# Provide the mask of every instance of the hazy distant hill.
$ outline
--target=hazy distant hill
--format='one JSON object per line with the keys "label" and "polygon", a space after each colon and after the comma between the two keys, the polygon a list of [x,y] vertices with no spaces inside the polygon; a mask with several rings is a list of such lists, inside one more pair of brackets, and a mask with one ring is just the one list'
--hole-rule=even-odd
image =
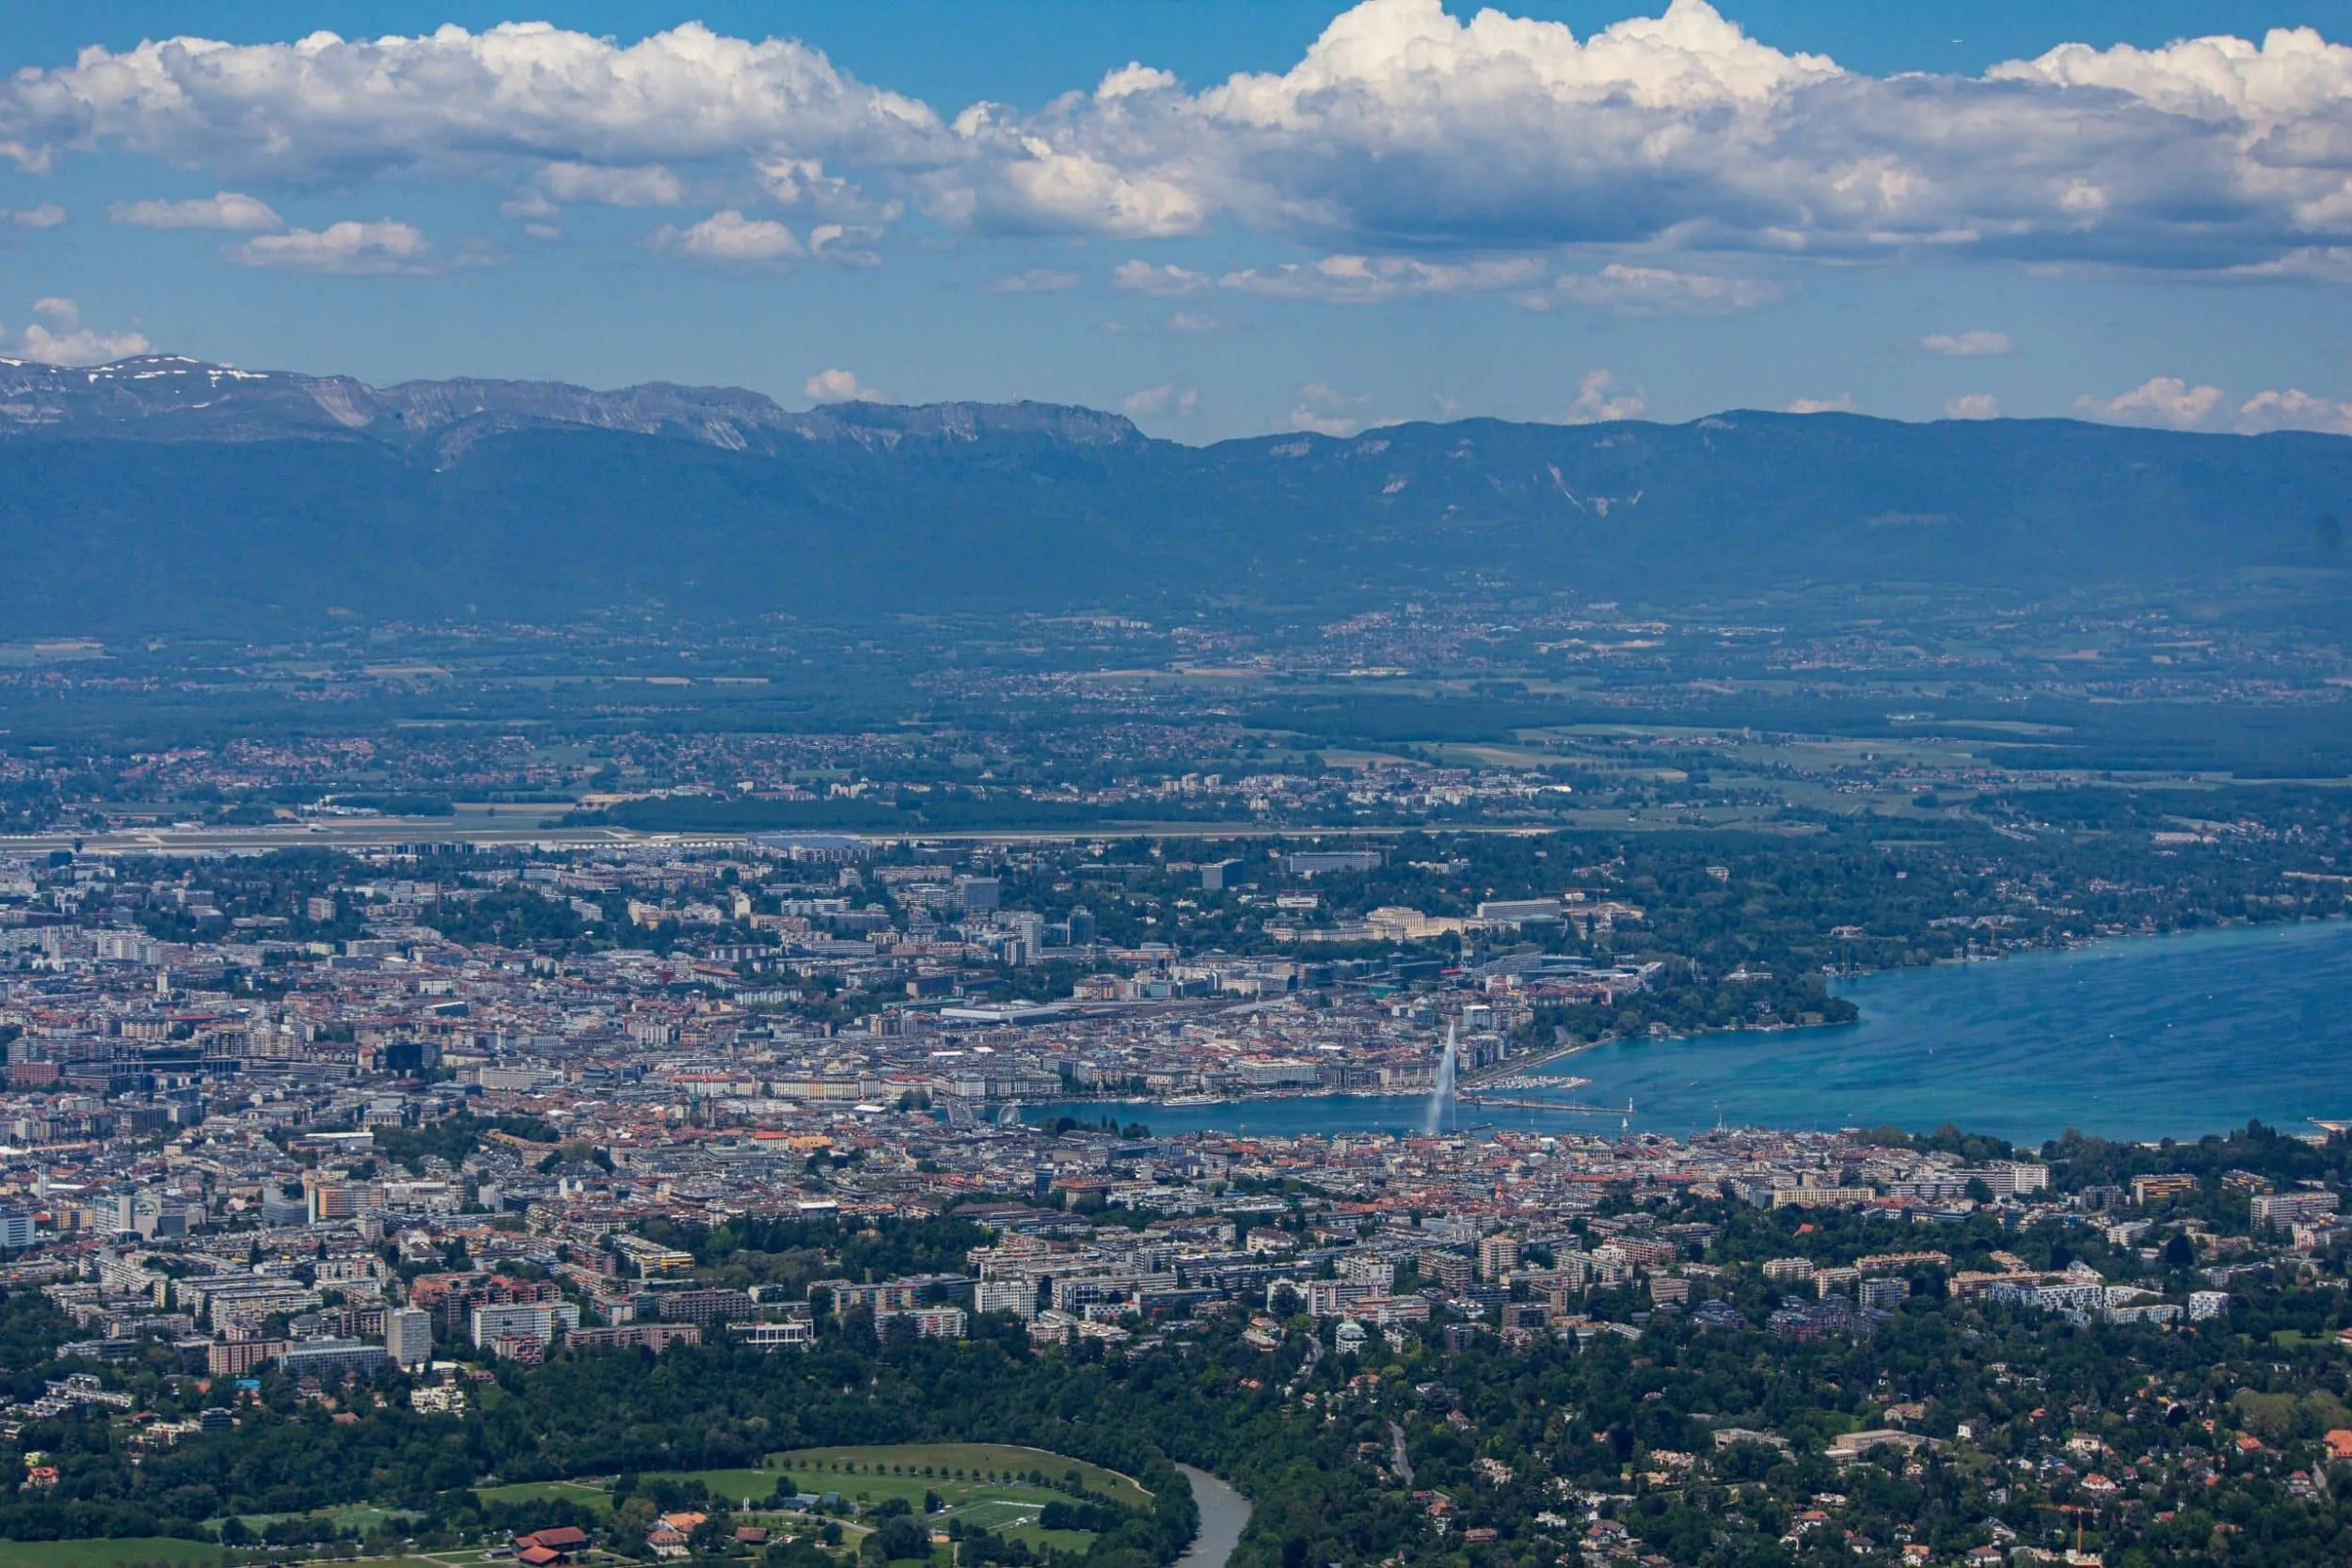
{"label": "hazy distant hill", "polygon": [[912,408],[866,404],[833,404],[795,413],[751,390],[650,384],[605,392],[557,383],[460,379],[373,388],[349,377],[244,371],[170,356],[151,356],[96,368],[58,368],[0,358],[0,438],[115,437],[151,441],[255,443],[284,439],[377,442],[446,461],[485,436],[525,430],[592,430],[679,439],[730,451],[771,453],[814,443],[844,442],[882,451],[911,439],[972,440],[985,436],[1039,432],[1079,445],[1143,439],[1124,418],[1055,405],[945,404]]}
{"label": "hazy distant hill", "polygon": [[1345,606],[1415,584],[1484,578],[1661,603],[1773,586],[1900,581],[2046,588],[2210,581],[2233,571],[2344,567],[2342,517],[2352,512],[2352,439],[2321,436],[2199,436],[2047,420],[1906,424],[1851,417],[1730,413],[1682,425],[1527,426],[1488,420],[1390,427],[1349,439],[1288,435],[1193,448],[1150,439],[1116,415],[1046,404],[834,405],[796,414],[754,392],[656,385],[606,393],[544,383],[453,381],[373,388],[353,380],[233,371],[160,356],[90,371],[0,364],[0,611],[25,633],[231,625],[252,617],[563,616],[615,603],[660,604],[681,615],[1172,605],[1207,598]]}

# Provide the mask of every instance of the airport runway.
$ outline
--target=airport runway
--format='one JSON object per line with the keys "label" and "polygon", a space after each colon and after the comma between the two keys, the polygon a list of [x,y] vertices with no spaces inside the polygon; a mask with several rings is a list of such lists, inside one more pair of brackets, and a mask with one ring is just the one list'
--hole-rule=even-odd
{"label": "airport runway", "polygon": [[[751,833],[644,832],[612,826],[562,826],[517,813],[496,820],[477,812],[462,812],[454,817],[363,817],[234,827],[174,826],[129,828],[99,832],[52,832],[24,835],[0,835],[0,854],[42,854],[79,847],[83,853],[124,856],[249,854],[296,848],[364,849],[420,843],[564,849],[623,847],[720,847],[742,843]],[[1050,830],[866,833],[849,830],[777,830],[773,832],[870,839],[879,845],[898,842],[989,844],[1066,843],[1121,837],[1249,840],[1276,837],[1392,837],[1407,827],[1339,827],[1139,822]],[[1549,827],[1516,825],[1448,825],[1448,832],[1543,833]]]}

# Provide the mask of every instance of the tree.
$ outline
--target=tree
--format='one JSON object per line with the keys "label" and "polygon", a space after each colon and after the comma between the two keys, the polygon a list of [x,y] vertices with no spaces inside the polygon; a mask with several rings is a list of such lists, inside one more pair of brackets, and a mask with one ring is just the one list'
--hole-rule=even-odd
{"label": "tree", "polygon": [[607,1532],[607,1544],[614,1551],[633,1555],[644,1555],[647,1552],[646,1538],[657,1518],[657,1511],[651,1498],[640,1496],[630,1497],[614,1507],[612,1522]]}
{"label": "tree", "polygon": [[715,1555],[723,1552],[732,1541],[734,1527],[732,1516],[723,1510],[709,1514],[692,1531],[689,1539],[690,1548],[697,1555]]}
{"label": "tree", "polygon": [[930,1531],[909,1514],[900,1513],[887,1518],[866,1537],[859,1548],[862,1560],[878,1565],[893,1561],[912,1560],[928,1560],[930,1550]]}

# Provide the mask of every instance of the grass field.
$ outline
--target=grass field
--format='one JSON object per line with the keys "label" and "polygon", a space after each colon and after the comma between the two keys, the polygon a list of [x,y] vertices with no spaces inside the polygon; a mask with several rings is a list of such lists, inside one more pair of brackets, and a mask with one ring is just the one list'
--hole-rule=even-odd
{"label": "grass field", "polygon": [[[765,1505],[774,1490],[782,1468],[645,1472],[644,1481],[700,1481],[715,1498],[723,1498],[739,1510],[748,1498],[755,1509]],[[609,1512],[611,1477],[584,1480],[521,1482],[474,1489],[476,1497],[486,1503],[523,1503],[563,1499],[601,1512]]]}
{"label": "grass field", "polygon": [[173,1538],[124,1538],[46,1542],[0,1541],[0,1568],[127,1568],[133,1564],[188,1564],[202,1568],[215,1568],[228,1554],[215,1544]]}
{"label": "grass field", "polygon": [[994,1497],[984,1497],[952,1508],[941,1517],[955,1517],[969,1527],[977,1527],[1009,1539],[1022,1541],[1033,1548],[1083,1551],[1091,1542],[1090,1533],[1066,1530],[1046,1530],[1036,1524],[1041,1506],[1035,1502]]}
{"label": "grass field", "polygon": [[[1093,1540],[1088,1532],[1043,1529],[1038,1522],[1045,1505],[1068,1494],[1020,1479],[1034,1471],[1057,1480],[1075,1469],[1088,1492],[1132,1509],[1149,1509],[1152,1496],[1131,1478],[1067,1456],[1009,1445],[941,1443],[802,1449],[772,1454],[763,1469],[645,1472],[641,1480],[696,1481],[739,1508],[749,1497],[755,1511],[773,1493],[778,1478],[788,1475],[799,1491],[877,1503],[895,1497],[921,1511],[926,1493],[935,1493],[945,1507],[932,1520],[939,1526],[952,1519],[1042,1548],[1082,1552]],[[611,1477],[556,1481],[518,1482],[475,1490],[484,1502],[511,1503],[564,1500],[605,1513],[611,1507]],[[69,1568],[68,1564],[37,1563],[24,1568]],[[15,1567],[0,1557],[0,1568]]]}
{"label": "grass field", "polygon": [[475,1495],[484,1503],[527,1503],[562,1499],[601,1511],[609,1510],[610,1497],[604,1482],[593,1481],[557,1481],[514,1483],[474,1489]]}
{"label": "grass field", "polygon": [[697,1481],[703,1483],[714,1498],[723,1498],[739,1508],[748,1497],[755,1507],[764,1506],[774,1489],[783,1467],[756,1470],[742,1469],[669,1472],[647,1472],[646,1480],[657,1476],[675,1481]]}

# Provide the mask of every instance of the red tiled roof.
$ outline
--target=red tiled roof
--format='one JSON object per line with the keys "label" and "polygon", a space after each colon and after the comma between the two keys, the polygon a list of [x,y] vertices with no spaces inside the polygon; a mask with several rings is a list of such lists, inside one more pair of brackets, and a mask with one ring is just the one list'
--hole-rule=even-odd
{"label": "red tiled roof", "polygon": [[542,1547],[560,1552],[579,1548],[589,1544],[589,1536],[580,1527],[550,1527],[516,1539],[518,1548]]}

